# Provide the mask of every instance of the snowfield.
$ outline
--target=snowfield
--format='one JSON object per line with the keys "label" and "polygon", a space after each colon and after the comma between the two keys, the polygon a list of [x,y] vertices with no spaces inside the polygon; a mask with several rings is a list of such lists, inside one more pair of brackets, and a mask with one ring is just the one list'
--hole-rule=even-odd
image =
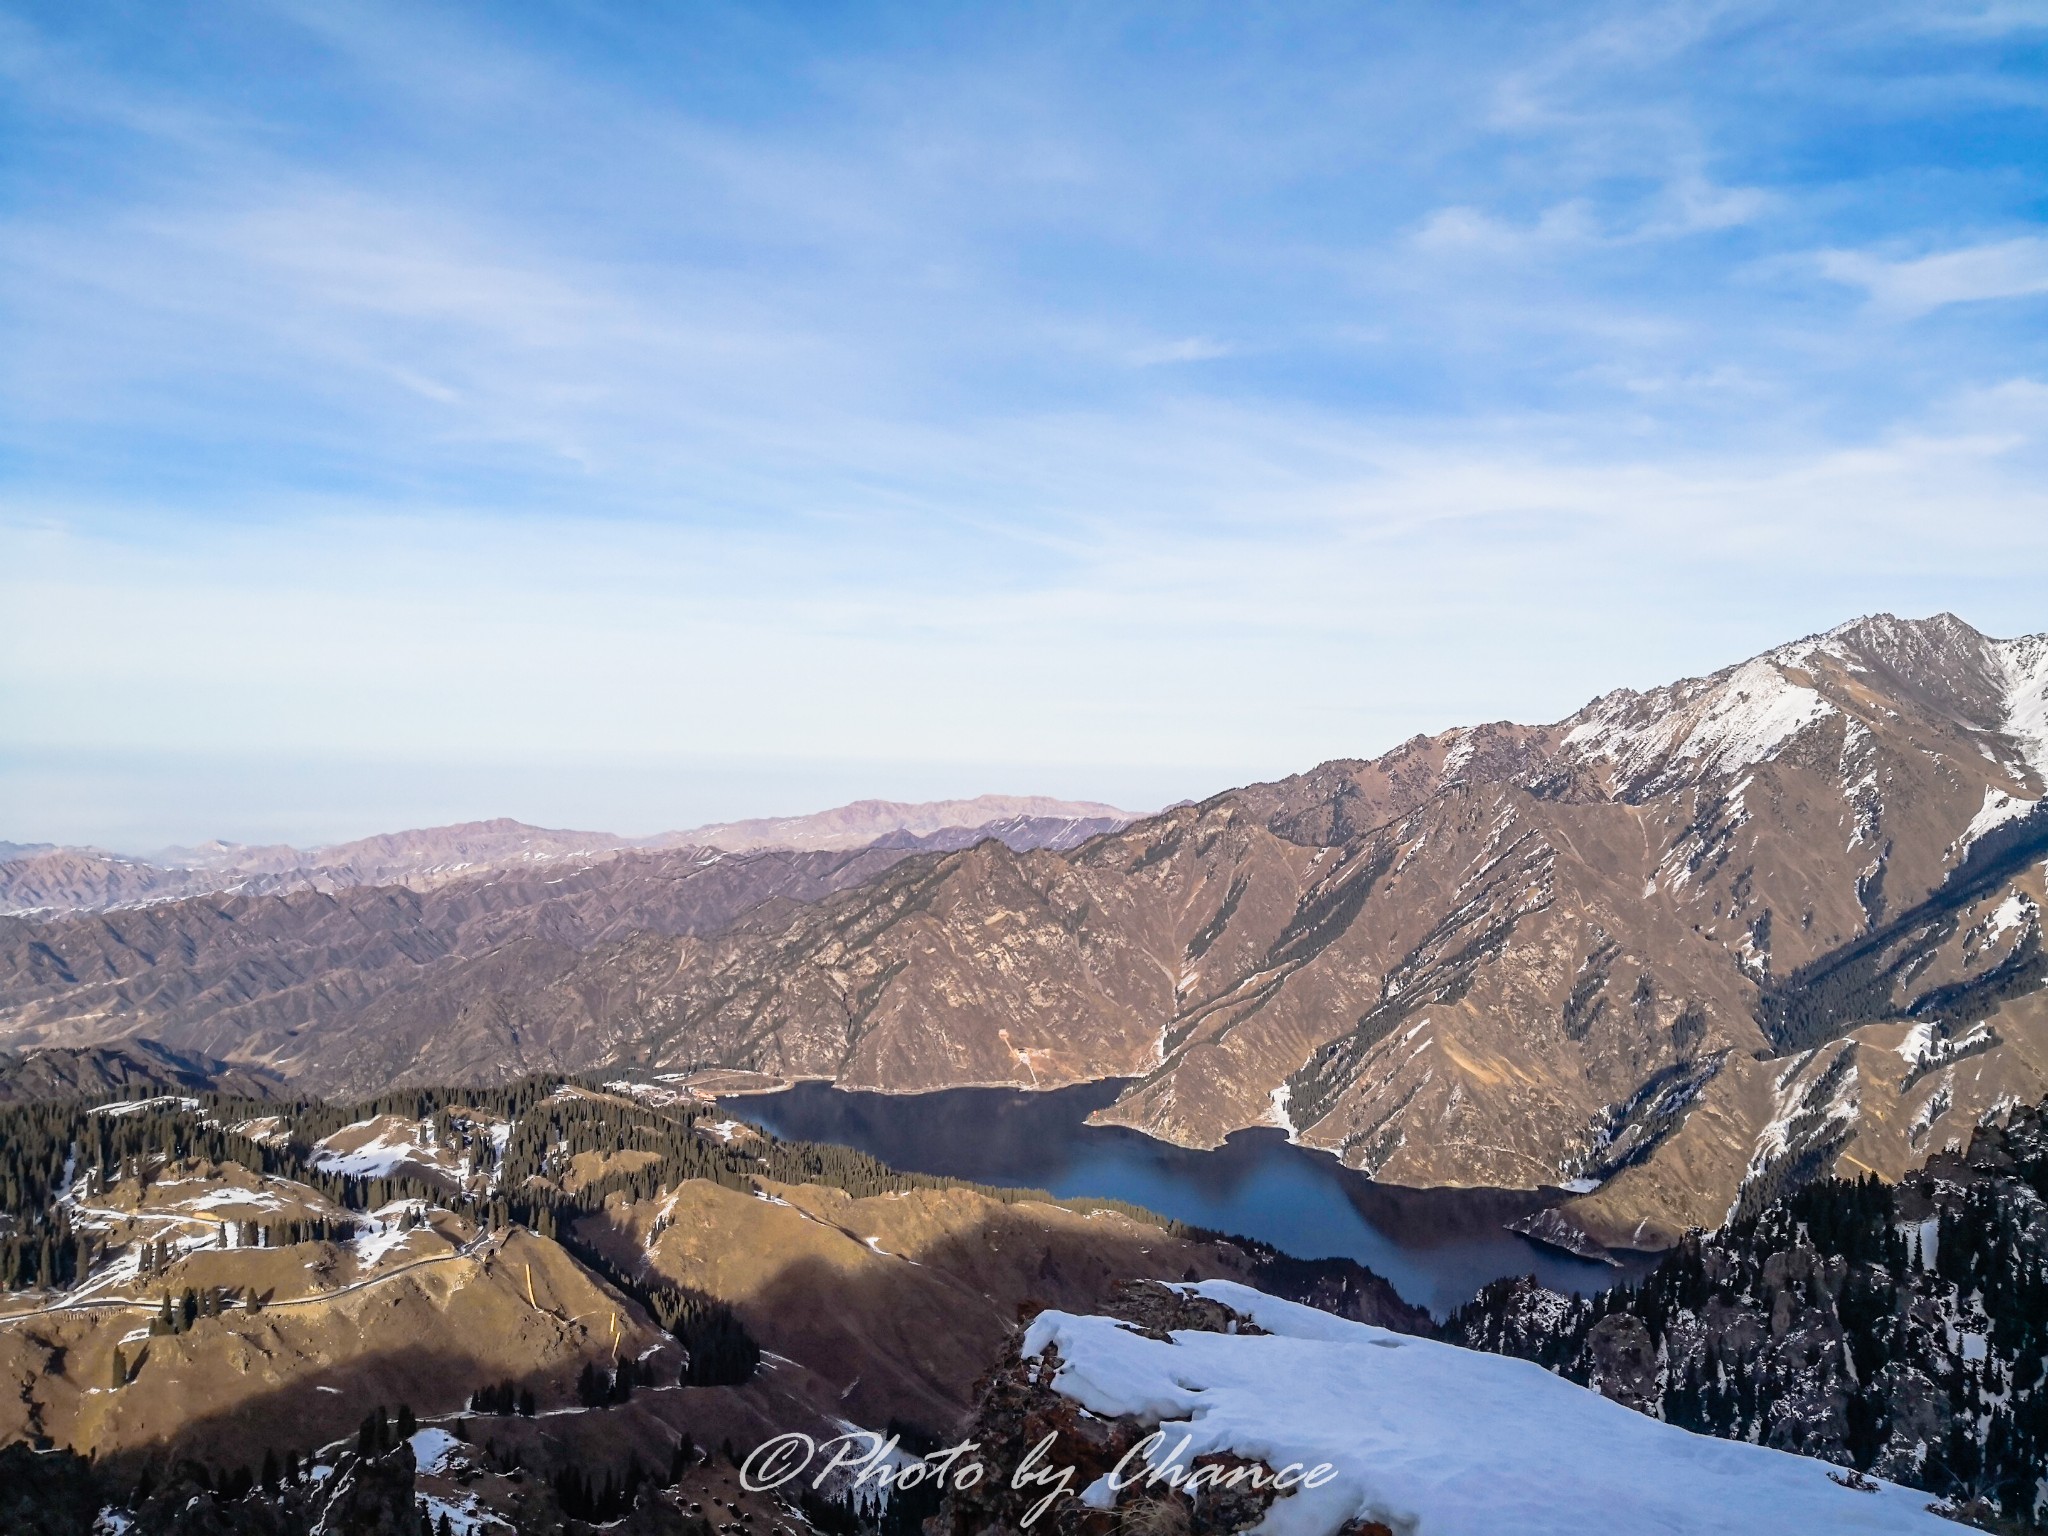
{"label": "snowfield", "polygon": [[[1928,1511],[1929,1495],[1885,1483],[1861,1492],[1832,1481],[1827,1463],[1741,1443],[1699,1436],[1646,1417],[1526,1362],[1462,1349],[1343,1320],[1224,1280],[1185,1286],[1254,1320],[1269,1336],[1179,1332],[1170,1344],[1146,1337],[1111,1319],[1047,1311],[1032,1322],[1023,1347],[1028,1357],[1056,1345],[1061,1363],[1052,1386],[1094,1414],[1156,1420],[1165,1431],[1162,1458],[1187,1437],[1175,1464],[1225,1450],[1280,1467],[1333,1468],[1327,1480],[1277,1500],[1256,1530],[1263,1536],[1330,1536],[1350,1519],[1377,1520],[1408,1536],[1584,1536],[1588,1532],[1747,1536],[1764,1531],[1952,1534],[1958,1527]],[[1083,1498],[1101,1508],[1109,1493],[1100,1481]]]}

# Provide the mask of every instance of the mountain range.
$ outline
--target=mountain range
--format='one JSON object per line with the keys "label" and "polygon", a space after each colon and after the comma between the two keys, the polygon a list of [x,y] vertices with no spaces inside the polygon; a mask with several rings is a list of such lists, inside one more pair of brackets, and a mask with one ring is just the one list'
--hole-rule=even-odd
{"label": "mountain range", "polygon": [[1648,692],[1615,691],[1554,724],[1464,727],[1129,822],[1104,807],[989,806],[984,828],[1020,815],[1062,823],[1054,835],[947,835],[967,811],[848,808],[820,819],[702,829],[709,847],[644,848],[492,823],[274,871],[236,866],[237,887],[137,905],[0,918],[0,1045],[75,1047],[145,1037],[334,1094],[420,1081],[502,1080],[529,1070],[722,1066],[892,1090],[1133,1078],[1105,1118],[1187,1145],[1270,1124],[1390,1183],[1570,1188],[1539,1234],[1570,1246],[1662,1246],[1823,1172],[1900,1174],[1998,1110],[2048,1092],[2040,914],[2048,839],[2048,636],[1995,640],[1948,614],[1914,622],[1880,614]]}
{"label": "mountain range", "polygon": [[359,886],[400,885],[422,890],[485,874],[608,857],[624,851],[693,848],[737,852],[769,850],[853,850],[881,841],[904,847],[959,847],[992,835],[1017,848],[1069,846],[1133,820],[1130,814],[1102,804],[1029,796],[985,795],[974,799],[916,803],[866,800],[811,815],[720,824],[644,837],[537,827],[506,818],[388,834],[313,849],[216,841],[137,857],[86,847],[0,842],[0,913],[43,913],[120,908],[209,893],[273,894],[295,889],[338,890]]}

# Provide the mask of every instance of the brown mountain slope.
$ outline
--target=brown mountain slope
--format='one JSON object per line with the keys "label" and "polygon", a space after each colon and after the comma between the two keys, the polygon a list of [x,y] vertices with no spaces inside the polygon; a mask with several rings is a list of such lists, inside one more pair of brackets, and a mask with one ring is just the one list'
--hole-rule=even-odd
{"label": "brown mountain slope", "polygon": [[[1342,762],[1170,811],[1060,853],[992,844],[902,859],[862,885],[757,905],[726,927],[577,924],[415,961],[413,931],[371,907],[349,909],[296,951],[257,945],[131,944],[126,934],[37,923],[0,931],[0,1031],[39,1040],[145,1031],[178,1045],[271,1061],[324,1086],[625,1061],[670,1067],[717,1063],[895,1089],[1139,1076],[1109,1117],[1198,1145],[1264,1120],[1393,1182],[1528,1185],[1584,1178],[1577,1220],[1606,1238],[1652,1243],[1820,1168],[1900,1170],[1998,1106],[2048,1091],[2040,912],[2048,816],[2037,808],[2048,763],[2048,640],[1993,641],[1946,615],[1916,623],[1879,616],[1647,694],[1618,691],[1553,726],[1491,725],[1415,740],[1373,762]],[[409,965],[416,985],[365,980]]]}
{"label": "brown mountain slope", "polygon": [[[434,988],[468,994],[472,963],[494,976],[549,977],[568,970],[589,946],[624,935],[712,932],[775,897],[811,900],[867,878],[905,856],[901,851],[733,856],[683,850],[622,856],[550,876],[544,870],[457,883],[427,892],[385,887],[263,896],[223,895],[40,921],[0,917],[0,971],[9,976],[9,1042],[19,1045],[84,1044],[147,1034],[175,1047],[301,1071],[308,1051],[341,1021],[369,1015],[388,993]],[[361,1080],[395,1079],[410,1059],[392,1042]],[[322,1051],[323,1070],[330,1081],[343,1073]]]}
{"label": "brown mountain slope", "polygon": [[270,1073],[176,1051],[148,1039],[133,1039],[111,1046],[47,1049],[24,1055],[0,1050],[0,1105],[75,1096],[102,1099],[127,1099],[166,1094],[221,1093],[254,1100],[272,1096],[282,1085],[282,1080]]}
{"label": "brown mountain slope", "polygon": [[[1107,1209],[1077,1211],[1035,1199],[1002,1204],[969,1189],[912,1190],[860,1198],[826,1185],[767,1185],[773,1201],[697,1179],[652,1202],[617,1202],[579,1225],[578,1235],[645,1282],[676,1284],[729,1300],[763,1348],[800,1363],[828,1384],[833,1411],[869,1425],[901,1419],[943,1434],[966,1418],[976,1381],[1017,1332],[1026,1308],[1100,1303],[1129,1278],[1233,1277],[1259,1284],[1255,1261],[1233,1243],[1177,1236],[1141,1219]],[[1406,1307],[1383,1282],[1369,1276],[1356,1315],[1406,1332],[1430,1328],[1426,1313]]]}

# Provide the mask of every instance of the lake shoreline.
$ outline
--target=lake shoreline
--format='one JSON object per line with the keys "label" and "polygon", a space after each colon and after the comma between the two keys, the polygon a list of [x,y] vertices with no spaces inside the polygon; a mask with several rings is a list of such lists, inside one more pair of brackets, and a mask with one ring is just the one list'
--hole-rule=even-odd
{"label": "lake shoreline", "polygon": [[1563,1189],[1421,1188],[1375,1182],[1322,1149],[1302,1146],[1277,1127],[1243,1127],[1211,1150],[1179,1146],[1128,1127],[1093,1123],[1095,1111],[1115,1101],[1129,1079],[1103,1079],[1058,1088],[964,1087],[913,1093],[841,1088],[823,1079],[718,1096],[721,1111],[759,1124],[777,1137],[850,1146],[903,1170],[993,1185],[1042,1189],[1059,1198],[1118,1199],[1195,1227],[1261,1241],[1299,1258],[1352,1258],[1387,1278],[1405,1298],[1442,1317],[1495,1278],[1529,1273],[1561,1291],[1597,1292],[1633,1277],[1655,1257],[1619,1252],[1612,1262],[1582,1257],[1511,1228],[1570,1197]]}

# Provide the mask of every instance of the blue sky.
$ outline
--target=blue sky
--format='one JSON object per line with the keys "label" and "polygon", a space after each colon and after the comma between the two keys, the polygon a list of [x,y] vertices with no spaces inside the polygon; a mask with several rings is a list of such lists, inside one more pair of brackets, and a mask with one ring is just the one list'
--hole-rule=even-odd
{"label": "blue sky", "polygon": [[1701,671],[1865,611],[1955,611],[1995,634],[2048,627],[2048,3],[1896,5],[459,6],[0,4],[0,836],[142,848],[207,836],[308,841],[493,813],[634,832],[870,796],[1041,790],[1148,806],[1483,718],[1555,719],[1604,689]]}

